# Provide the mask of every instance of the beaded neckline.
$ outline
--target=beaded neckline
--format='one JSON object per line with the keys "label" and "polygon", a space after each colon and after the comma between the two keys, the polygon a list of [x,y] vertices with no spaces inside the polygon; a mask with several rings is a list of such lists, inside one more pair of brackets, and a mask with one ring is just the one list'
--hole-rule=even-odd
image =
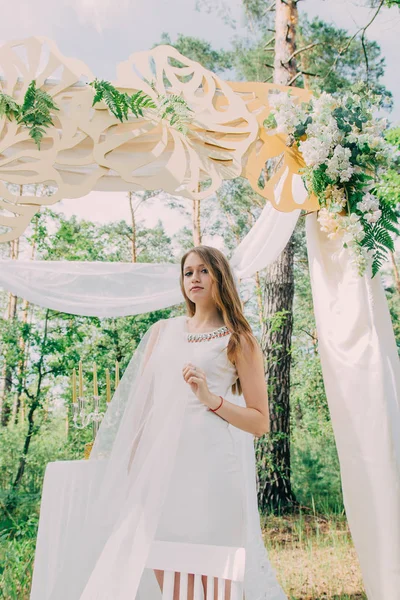
{"label": "beaded neckline", "polygon": [[209,341],[209,340],[225,336],[230,333],[229,329],[225,326],[223,326],[211,332],[201,333],[187,333],[187,338],[188,342],[194,342]]}

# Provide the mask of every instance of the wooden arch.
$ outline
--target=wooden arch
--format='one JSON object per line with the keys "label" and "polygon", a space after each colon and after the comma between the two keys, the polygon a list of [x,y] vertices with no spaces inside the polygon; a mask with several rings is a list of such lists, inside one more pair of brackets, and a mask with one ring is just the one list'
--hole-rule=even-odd
{"label": "wooden arch", "polygon": [[[247,178],[254,190],[281,211],[290,211],[300,208],[310,211],[319,209],[316,198],[294,193],[296,177],[304,164],[298,151],[285,145],[285,136],[267,133],[263,123],[270,112],[269,95],[289,88],[272,84],[252,82],[227,82],[169,46],[159,46],[149,51],[135,53],[117,66],[117,79],[113,84],[118,90],[130,93],[141,90],[153,97],[160,94],[181,96],[193,112],[186,134],[180,133],[167,119],[161,119],[154,110],[146,110],[143,117],[130,116],[123,124],[113,116],[103,102],[93,106],[94,89],[87,84],[96,78],[82,61],[62,56],[54,42],[41,36],[6,42],[0,49],[0,77],[1,91],[21,103],[30,82],[36,79],[36,86],[44,90],[52,97],[59,108],[53,115],[54,126],[48,129],[39,150],[25,126],[3,116],[0,120],[0,225],[4,231],[0,236],[0,241],[13,240],[21,235],[40,206],[54,204],[62,199],[82,197],[92,191],[130,191],[162,189],[171,194],[193,199],[201,199],[214,193],[224,180],[242,176]],[[281,157],[278,169],[270,180],[260,186],[260,175],[264,172],[266,161],[274,157]],[[311,93],[299,88],[290,88],[293,97],[306,102]],[[32,190],[35,185],[45,186],[52,190],[52,195],[36,196]]]}

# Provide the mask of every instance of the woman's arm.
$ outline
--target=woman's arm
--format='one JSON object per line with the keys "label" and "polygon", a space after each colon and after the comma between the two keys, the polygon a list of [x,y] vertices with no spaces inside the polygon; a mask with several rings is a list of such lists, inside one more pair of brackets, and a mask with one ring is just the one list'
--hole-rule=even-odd
{"label": "woman's arm", "polygon": [[[153,324],[150,332],[144,355],[140,373],[142,376],[160,335],[162,324],[162,319]],[[147,418],[152,407],[146,403],[144,411],[142,415],[142,421],[136,436],[133,442],[127,468],[128,472],[129,472],[142,436],[144,428],[147,422]]]}
{"label": "woman's arm", "polygon": [[163,319],[160,320],[153,324],[151,328],[149,339],[146,347],[145,354],[143,360],[141,374],[144,370],[161,333],[161,328]]}
{"label": "woman's arm", "polygon": [[[269,419],[269,411],[267,389],[264,373],[264,363],[262,351],[256,339],[253,349],[244,336],[241,336],[241,345],[242,351],[236,360],[236,367],[242,388],[244,398],[246,403],[246,407],[240,407],[225,399],[220,409],[215,413],[236,427],[243,430],[251,433],[257,437],[260,437],[269,431],[270,424]],[[214,394],[210,394],[214,397],[208,404],[210,408],[215,409],[220,403],[220,398]]]}

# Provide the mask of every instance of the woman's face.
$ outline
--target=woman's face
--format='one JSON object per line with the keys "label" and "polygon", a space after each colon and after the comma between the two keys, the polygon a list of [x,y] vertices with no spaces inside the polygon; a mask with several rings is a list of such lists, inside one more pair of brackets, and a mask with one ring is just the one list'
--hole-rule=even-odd
{"label": "woman's face", "polygon": [[200,303],[208,302],[212,297],[211,290],[213,283],[207,267],[203,263],[203,259],[193,251],[186,258],[184,265],[183,275],[184,287],[186,294],[191,301],[195,303],[202,302]]}

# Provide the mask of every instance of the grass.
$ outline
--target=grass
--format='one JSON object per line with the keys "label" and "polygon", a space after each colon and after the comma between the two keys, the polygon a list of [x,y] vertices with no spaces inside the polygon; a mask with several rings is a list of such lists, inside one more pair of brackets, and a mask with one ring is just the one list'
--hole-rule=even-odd
{"label": "grass", "polygon": [[[264,539],[271,562],[276,571],[278,579],[290,600],[366,600],[357,557],[353,546],[345,517],[342,513],[325,515],[301,513],[293,515],[277,516],[270,515],[262,519]],[[32,515],[32,521],[24,532],[22,528],[11,539],[4,528],[0,535],[0,598],[7,600],[29,600],[35,543],[35,523]]]}
{"label": "grass", "polygon": [[295,515],[281,516],[269,516],[263,519],[264,540],[271,561],[276,571],[278,579],[290,600],[367,600],[363,585],[359,565],[346,520],[343,514],[325,516],[299,513]]}

